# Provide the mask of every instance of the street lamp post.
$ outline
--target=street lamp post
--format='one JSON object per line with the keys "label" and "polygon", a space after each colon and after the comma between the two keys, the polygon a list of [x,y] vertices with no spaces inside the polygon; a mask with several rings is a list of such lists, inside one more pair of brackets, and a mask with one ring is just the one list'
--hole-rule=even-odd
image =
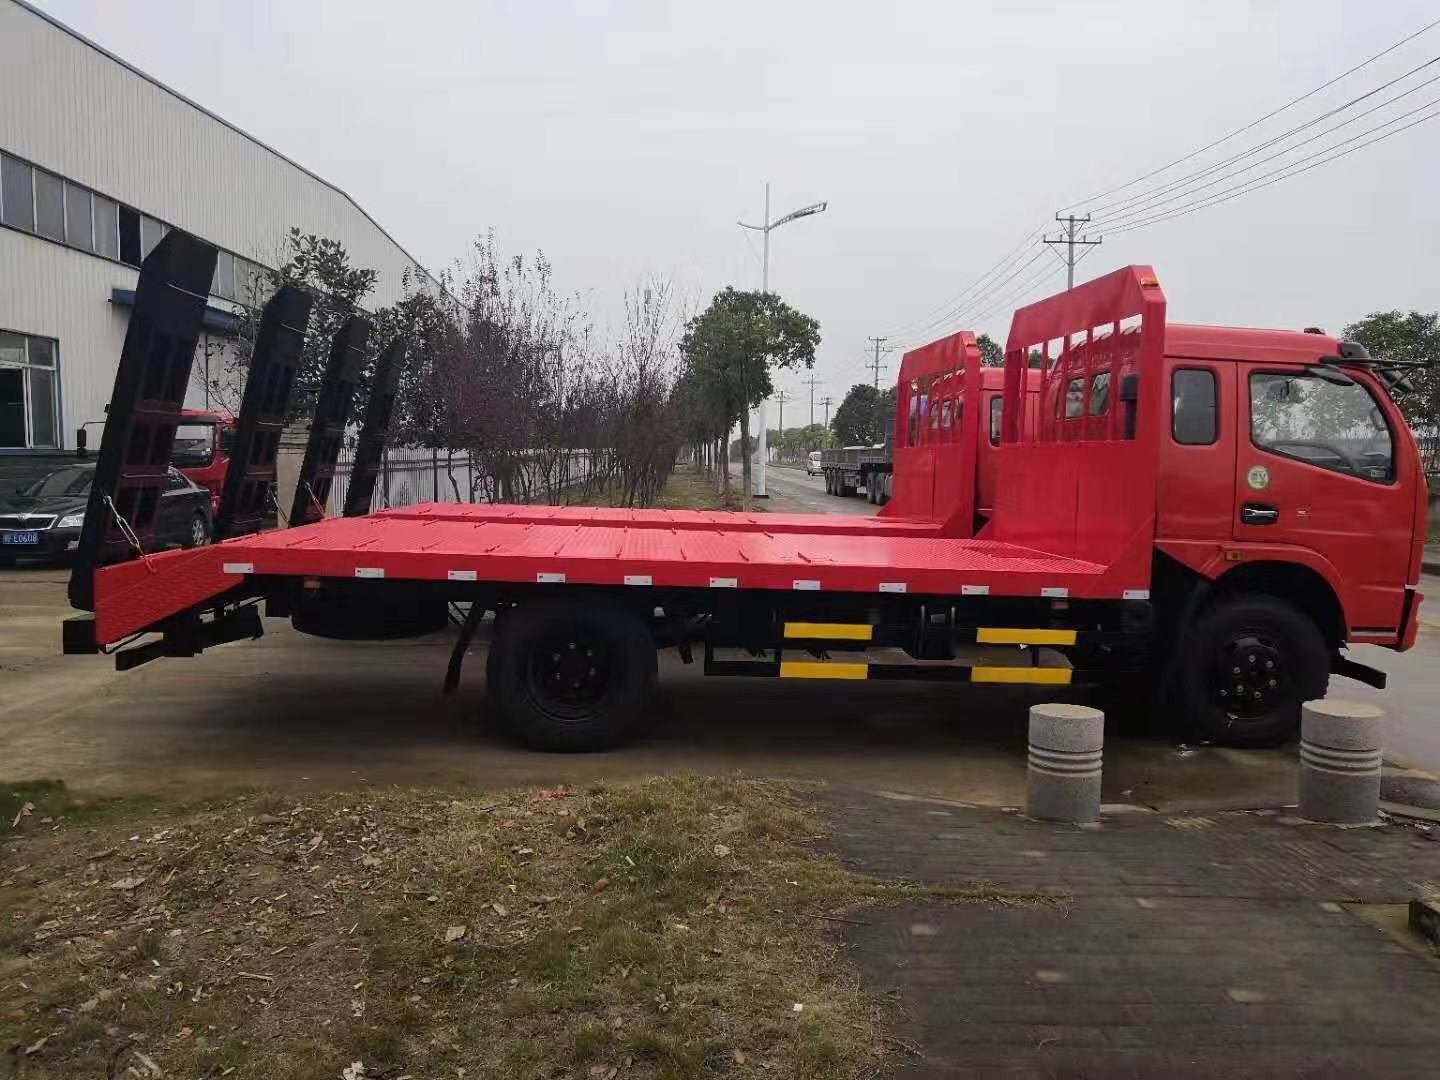
{"label": "street lamp post", "polygon": [[[771,231],[794,220],[823,212],[829,203],[822,201],[796,210],[770,222],[770,186],[768,180],[765,185],[764,220],[763,225],[754,225],[743,222],[736,222],[743,228],[762,232],[763,238],[762,273],[762,293],[768,294],[768,268]],[[765,401],[761,400],[757,412],[758,431],[757,462],[754,483],[753,496],[761,498],[767,498],[765,471],[768,453],[767,442]]]}

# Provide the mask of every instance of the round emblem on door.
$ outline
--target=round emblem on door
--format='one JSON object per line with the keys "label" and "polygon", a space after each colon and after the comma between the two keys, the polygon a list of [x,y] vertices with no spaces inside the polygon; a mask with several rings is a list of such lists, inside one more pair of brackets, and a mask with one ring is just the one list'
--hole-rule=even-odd
{"label": "round emblem on door", "polygon": [[1267,468],[1257,464],[1249,469],[1246,476],[1247,483],[1250,488],[1257,491],[1264,490],[1270,482],[1270,476]]}

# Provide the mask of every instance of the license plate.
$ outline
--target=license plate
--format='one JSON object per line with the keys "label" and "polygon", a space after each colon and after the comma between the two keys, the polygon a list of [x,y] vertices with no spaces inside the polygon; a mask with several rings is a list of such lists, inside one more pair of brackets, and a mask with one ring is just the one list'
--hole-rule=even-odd
{"label": "license plate", "polygon": [[40,538],[38,531],[25,531],[23,532],[6,532],[0,535],[0,543],[7,545],[37,545]]}

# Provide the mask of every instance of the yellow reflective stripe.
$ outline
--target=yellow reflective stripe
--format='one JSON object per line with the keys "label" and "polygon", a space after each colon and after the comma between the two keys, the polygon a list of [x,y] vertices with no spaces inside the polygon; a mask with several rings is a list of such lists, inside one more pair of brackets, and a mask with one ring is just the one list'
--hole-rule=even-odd
{"label": "yellow reflective stripe", "polygon": [[840,624],[805,622],[785,622],[784,627],[784,637],[792,639],[816,639],[870,641],[873,634],[873,626],[866,624]]}
{"label": "yellow reflective stripe", "polygon": [[781,678],[835,679],[854,680],[864,680],[868,678],[868,665],[864,663],[810,661],[781,661],[779,674]]}
{"label": "yellow reflective stripe", "polygon": [[1024,684],[1067,685],[1071,683],[1072,670],[1068,668],[1052,667],[1007,667],[977,666],[971,668],[971,683],[1001,683]]}
{"label": "yellow reflective stripe", "polygon": [[1076,641],[1076,630],[1064,629],[979,628],[976,632],[976,644],[1016,645],[1020,644],[1035,645],[1074,645]]}

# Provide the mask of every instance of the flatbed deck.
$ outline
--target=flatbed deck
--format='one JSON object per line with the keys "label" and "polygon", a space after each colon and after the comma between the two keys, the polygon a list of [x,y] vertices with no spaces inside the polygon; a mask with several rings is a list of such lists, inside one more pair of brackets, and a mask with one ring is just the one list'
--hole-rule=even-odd
{"label": "flatbed deck", "polygon": [[295,577],[685,588],[710,588],[1039,597],[1119,598],[1103,564],[1065,557],[1005,542],[935,536],[930,523],[812,515],[769,515],[462,504],[431,504],[355,518],[331,518],[311,525],[242,537],[205,548],[160,554],[97,572],[97,639],[111,643],[165,617],[225,593],[247,577]]}

